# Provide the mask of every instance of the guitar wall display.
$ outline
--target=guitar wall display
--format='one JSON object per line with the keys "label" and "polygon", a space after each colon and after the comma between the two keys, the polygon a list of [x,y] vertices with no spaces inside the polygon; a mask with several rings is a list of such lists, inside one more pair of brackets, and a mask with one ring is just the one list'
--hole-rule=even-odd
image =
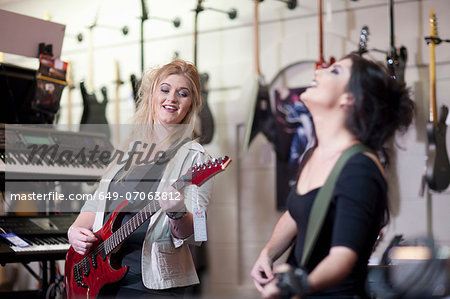
{"label": "guitar wall display", "polygon": [[433,8],[431,8],[429,17],[430,27],[430,37],[425,38],[429,46],[430,56],[429,76],[430,78],[430,107],[429,122],[427,125],[428,149],[428,155],[426,169],[426,180],[430,189],[439,192],[444,190],[449,186],[450,180],[450,165],[446,145],[446,135],[447,127],[445,122],[448,115],[448,107],[444,105],[441,106],[439,116],[437,112],[436,93],[435,51],[435,47],[439,39],[437,31],[437,22]]}
{"label": "guitar wall display", "polygon": [[[124,216],[121,212],[128,203],[128,201],[122,202],[115,210],[109,219],[100,230],[94,233],[98,240],[93,246],[89,253],[83,255],[76,253],[71,246],[66,256],[65,271],[66,299],[85,298],[95,298],[103,286],[109,283],[117,282],[127,274],[129,266],[120,267],[120,265],[114,258],[114,252],[126,239],[149,219],[153,215],[160,209],[158,200],[151,200],[148,204],[123,225],[119,228],[117,224],[120,223]],[[177,180],[172,186],[176,189],[180,191],[188,185],[201,185],[212,177],[225,169],[232,160],[226,156],[222,158],[212,160],[197,166],[192,167],[188,172]]]}

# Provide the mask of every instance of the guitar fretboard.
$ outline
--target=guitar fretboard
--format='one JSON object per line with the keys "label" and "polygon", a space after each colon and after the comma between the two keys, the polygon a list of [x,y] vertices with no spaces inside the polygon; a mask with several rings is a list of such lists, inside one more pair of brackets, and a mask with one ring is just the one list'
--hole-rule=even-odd
{"label": "guitar fretboard", "polygon": [[129,220],[108,238],[104,242],[104,249],[106,254],[110,253],[127,238],[142,225],[154,214],[160,209],[160,207],[156,200],[153,200],[141,210],[139,211]]}

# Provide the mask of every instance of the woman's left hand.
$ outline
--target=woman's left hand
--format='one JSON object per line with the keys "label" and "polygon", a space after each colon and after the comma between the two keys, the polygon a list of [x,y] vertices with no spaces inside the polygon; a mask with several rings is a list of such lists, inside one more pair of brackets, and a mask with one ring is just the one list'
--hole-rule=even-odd
{"label": "woman's left hand", "polygon": [[261,292],[262,297],[268,299],[280,298],[281,293],[279,288],[277,286],[278,279],[275,279],[263,286],[263,288]]}
{"label": "woman's left hand", "polygon": [[[271,281],[265,285],[263,287],[261,294],[264,298],[268,298],[272,299],[281,297],[281,291],[277,285],[278,283],[278,279],[276,278]],[[278,265],[274,267],[274,271],[275,277],[277,273],[283,273],[287,272],[291,270],[291,266],[290,265],[285,263],[285,264]],[[292,298],[300,299],[300,296],[293,296]]]}
{"label": "woman's left hand", "polygon": [[181,212],[186,211],[184,200],[183,192],[181,192],[170,186],[161,194],[164,194],[160,197],[159,202],[161,209],[165,212]]}

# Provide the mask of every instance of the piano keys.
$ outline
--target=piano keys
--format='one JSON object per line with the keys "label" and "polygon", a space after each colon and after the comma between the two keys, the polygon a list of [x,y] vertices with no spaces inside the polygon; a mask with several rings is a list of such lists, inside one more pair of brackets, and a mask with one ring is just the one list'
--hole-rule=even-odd
{"label": "piano keys", "polygon": [[42,253],[52,252],[59,251],[66,251],[70,248],[70,244],[67,237],[63,236],[58,236],[52,237],[45,236],[41,237],[27,237],[21,238],[26,242],[31,245],[26,247],[22,247],[11,245],[10,247],[14,252],[19,253],[25,252]]}
{"label": "piano keys", "polygon": [[33,127],[29,125],[3,125],[0,129],[0,155],[1,161],[0,172],[5,173],[5,181],[12,181],[31,180],[35,181],[48,180],[55,181],[59,180],[76,181],[94,181],[101,177],[109,161],[101,157],[102,153],[113,154],[113,146],[104,134],[100,134],[88,132],[77,132],[61,131],[48,127]]}
{"label": "piano keys", "polygon": [[44,261],[64,259],[67,252],[70,246],[67,236],[67,230],[76,218],[78,214],[65,214],[61,215],[39,216],[0,216],[0,226],[6,233],[13,232],[25,241],[31,246],[23,247],[15,246],[2,237],[0,237],[0,264],[12,263],[16,262],[27,263],[33,261]]}

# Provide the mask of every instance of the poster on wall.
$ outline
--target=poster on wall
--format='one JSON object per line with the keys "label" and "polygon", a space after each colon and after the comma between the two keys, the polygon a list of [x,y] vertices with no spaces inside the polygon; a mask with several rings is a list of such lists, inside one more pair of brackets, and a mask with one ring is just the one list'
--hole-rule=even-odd
{"label": "poster on wall", "polygon": [[248,147],[257,134],[262,133],[273,146],[276,156],[276,210],[281,211],[286,210],[286,199],[291,189],[296,184],[299,167],[299,163],[304,152],[314,145],[315,139],[312,118],[307,108],[300,99],[301,93],[305,91],[312,81],[314,69],[314,61],[302,61],[287,66],[279,72],[268,86],[267,97],[260,96],[251,97],[257,99],[251,108],[246,134],[249,138],[245,140],[244,149]]}
{"label": "poster on wall", "polygon": [[275,121],[277,136],[275,144],[276,158],[276,177],[277,195],[276,208],[280,211],[286,210],[286,200],[291,188],[295,187],[297,180],[299,163],[304,152],[314,144],[314,131],[312,118],[308,110],[304,104],[300,99],[300,95],[305,91],[307,87],[301,87],[297,88],[290,88],[286,90],[276,89],[273,91],[275,102]]}

